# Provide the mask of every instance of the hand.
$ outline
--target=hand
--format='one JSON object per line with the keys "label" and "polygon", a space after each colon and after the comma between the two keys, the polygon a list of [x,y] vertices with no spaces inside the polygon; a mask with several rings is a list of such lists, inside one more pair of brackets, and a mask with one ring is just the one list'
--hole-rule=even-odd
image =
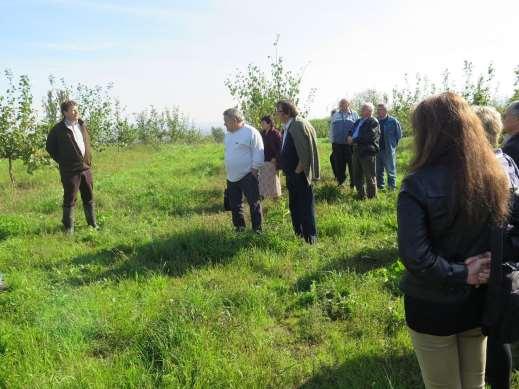
{"label": "hand", "polygon": [[351,136],[348,136],[346,140],[349,145],[353,144],[353,140]]}
{"label": "hand", "polygon": [[477,287],[482,284],[486,284],[490,276],[490,272],[491,252],[486,252],[476,256],[470,257],[465,260],[465,263],[468,269],[467,284],[476,286]]}

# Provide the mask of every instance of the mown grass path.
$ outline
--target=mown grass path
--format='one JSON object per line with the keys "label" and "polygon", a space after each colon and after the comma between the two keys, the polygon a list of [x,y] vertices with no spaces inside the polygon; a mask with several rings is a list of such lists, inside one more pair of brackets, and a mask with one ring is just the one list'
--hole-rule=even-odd
{"label": "mown grass path", "polygon": [[[29,177],[17,166],[19,186],[12,192],[4,163],[0,164],[0,268],[13,289],[0,295],[0,387],[134,387],[257,388],[264,387],[421,388],[419,372],[405,327],[401,296],[396,285],[402,268],[397,261],[395,204],[396,193],[381,193],[376,201],[358,202],[348,188],[338,190],[332,180],[328,160],[330,145],[320,144],[324,179],[316,187],[319,243],[311,248],[292,235],[286,201],[264,203],[265,234],[233,233],[229,214],[222,211],[222,193],[225,183],[222,146],[213,144],[193,146],[138,147],[124,151],[110,150],[95,154],[94,177],[101,231],[90,231],[78,206],[76,235],[68,238],[59,231],[61,191],[57,170],[48,167]],[[399,158],[401,174],[409,155],[405,150]]]}

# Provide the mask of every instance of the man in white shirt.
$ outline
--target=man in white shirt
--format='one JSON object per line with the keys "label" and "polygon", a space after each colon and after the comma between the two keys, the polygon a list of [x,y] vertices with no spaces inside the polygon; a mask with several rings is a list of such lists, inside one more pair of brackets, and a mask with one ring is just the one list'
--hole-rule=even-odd
{"label": "man in white shirt", "polygon": [[71,234],[74,230],[74,210],[78,190],[81,195],[85,216],[89,226],[97,228],[94,206],[93,191],[93,180],[91,170],[91,151],[88,131],[84,123],[79,117],[78,107],[76,102],[69,100],[61,104],[61,111],[63,115],[63,120],[54,126],[47,137],[46,148],[52,158],[58,163],[64,192],[63,201],[63,214],[62,221],[66,233]]}
{"label": "man in white shirt", "polygon": [[264,164],[264,147],[262,137],[258,130],[244,123],[244,118],[239,110],[232,108],[223,112],[224,122],[227,129],[224,140],[225,150],[225,163],[227,174],[227,193],[232,214],[233,224],[238,232],[245,229],[245,221],[243,209],[243,194],[247,199],[250,210],[253,231],[260,233],[262,226],[262,210],[260,202],[258,175],[258,169]]}

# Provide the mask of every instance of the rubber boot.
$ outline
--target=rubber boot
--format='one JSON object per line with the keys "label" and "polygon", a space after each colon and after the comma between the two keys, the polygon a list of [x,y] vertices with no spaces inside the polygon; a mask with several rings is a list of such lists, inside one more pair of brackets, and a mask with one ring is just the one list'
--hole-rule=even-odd
{"label": "rubber boot", "polygon": [[88,225],[93,228],[98,230],[98,224],[97,226],[96,220],[94,204],[93,203],[91,204],[84,204],[83,206],[86,220]]}
{"label": "rubber boot", "polygon": [[67,235],[72,235],[74,232],[74,208],[72,207],[63,207],[63,214],[62,221],[64,228],[64,230]]}

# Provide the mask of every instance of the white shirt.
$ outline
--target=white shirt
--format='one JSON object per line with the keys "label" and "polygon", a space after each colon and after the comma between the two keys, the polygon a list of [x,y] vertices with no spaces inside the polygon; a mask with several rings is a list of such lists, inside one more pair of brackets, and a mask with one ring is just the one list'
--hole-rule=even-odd
{"label": "white shirt", "polygon": [[264,164],[264,147],[261,135],[253,126],[245,125],[234,132],[226,132],[224,140],[225,150],[225,162],[227,173],[227,179],[231,182],[235,182],[239,181],[252,171],[252,169],[258,169]]}
{"label": "white shirt", "polygon": [[287,131],[293,120],[293,118],[291,118],[282,126],[284,127],[283,136],[282,145],[281,149],[285,148],[284,147],[287,134],[288,131]]}
{"label": "white shirt", "polygon": [[85,145],[83,135],[80,126],[78,122],[72,123],[65,119],[65,123],[67,127],[68,128],[72,131],[74,138],[75,141],[83,157],[85,154]]}

